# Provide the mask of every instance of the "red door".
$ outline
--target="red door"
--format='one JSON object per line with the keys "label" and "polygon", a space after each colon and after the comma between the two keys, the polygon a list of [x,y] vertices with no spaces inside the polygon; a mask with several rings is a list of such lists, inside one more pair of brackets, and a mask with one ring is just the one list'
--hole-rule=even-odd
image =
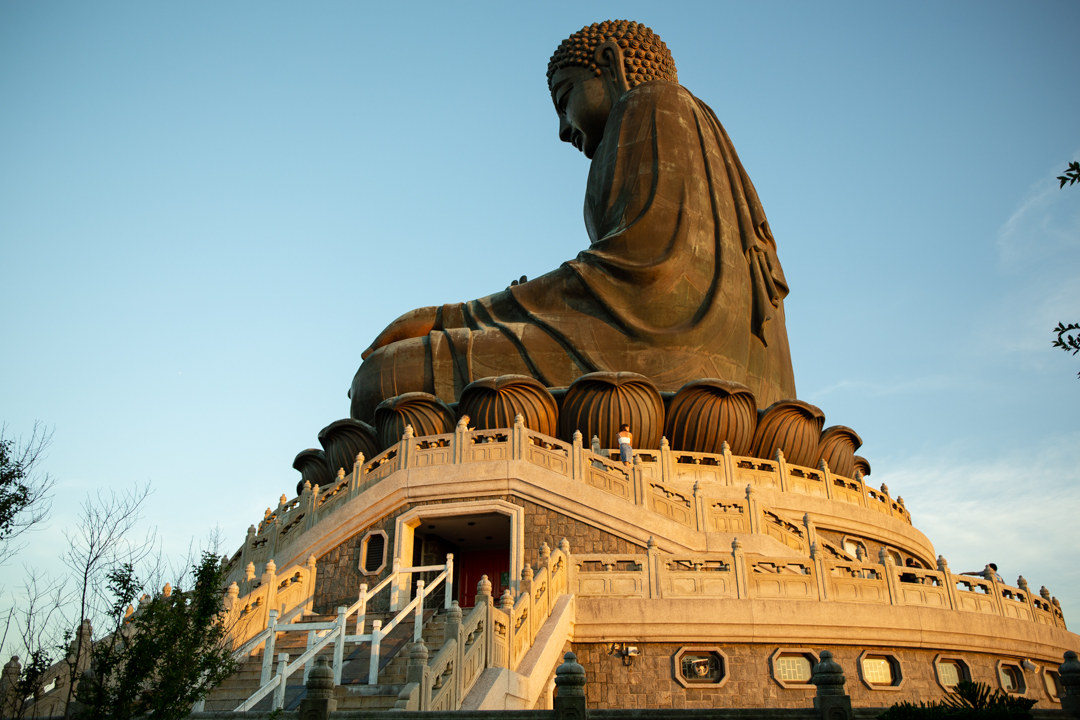
{"label": "red door", "polygon": [[509,587],[509,549],[502,550],[484,550],[463,552],[455,560],[455,566],[458,570],[459,584],[459,602],[462,607],[474,607],[477,585],[484,574],[492,584],[492,592],[496,605],[505,589]]}

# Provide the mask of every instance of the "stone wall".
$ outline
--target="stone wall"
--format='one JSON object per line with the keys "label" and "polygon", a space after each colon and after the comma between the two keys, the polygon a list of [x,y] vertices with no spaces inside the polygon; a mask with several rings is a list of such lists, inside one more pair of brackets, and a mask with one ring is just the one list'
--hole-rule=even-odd
{"label": "stone wall", "polygon": [[[350,605],[356,601],[361,583],[366,582],[370,588],[385,578],[391,570],[395,543],[395,524],[397,517],[416,507],[454,503],[460,500],[441,500],[404,505],[356,533],[317,560],[314,611],[320,613],[333,613],[338,605]],[[539,549],[545,541],[553,551],[564,536],[569,541],[571,553],[645,554],[645,548],[605,531],[533,502],[512,496],[491,497],[524,507],[524,562],[536,566],[539,561]],[[387,534],[387,566],[379,575],[362,576],[359,570],[361,542],[371,530],[384,530]],[[435,542],[424,542],[422,563],[440,565],[448,548],[437,547]],[[368,606],[372,612],[387,611],[389,594],[384,591]]]}
{"label": "stone wall", "polygon": [[[636,644],[640,654],[629,667],[623,665],[622,658],[610,652],[610,644],[574,643],[573,650],[586,671],[588,709],[611,708],[805,708],[812,703],[815,688],[789,689],[782,687],[772,678],[770,658],[780,646],[724,644],[707,646],[720,648],[727,655],[729,680],[720,687],[684,687],[674,679],[673,657],[680,648],[696,645],[668,643]],[[847,680],[845,688],[855,707],[886,707],[901,701],[916,702],[941,699],[946,694],[936,680],[934,665],[935,651],[841,646],[812,648],[816,653],[828,648],[844,669]],[[897,690],[871,689],[859,679],[858,658],[866,650],[890,654],[899,660],[904,680]],[[970,669],[973,680],[998,689],[997,656],[969,653],[949,653],[950,657],[963,658]],[[1060,704],[1050,701],[1043,685],[1041,673],[1025,671],[1026,697],[1038,700],[1037,708],[1060,709]]]}
{"label": "stone wall", "polygon": [[[333,613],[339,605],[351,606],[358,598],[360,584],[365,581],[371,589],[391,572],[395,532],[395,518],[409,508],[402,508],[358,532],[327,553],[317,559],[314,611],[321,614]],[[370,530],[384,530],[387,534],[387,565],[379,575],[362,575],[359,569],[361,545],[362,540]],[[368,606],[369,611],[378,612],[388,610],[389,593],[383,591]]]}
{"label": "stone wall", "polygon": [[539,560],[539,549],[545,541],[553,551],[564,537],[568,540],[571,554],[583,553],[643,554],[647,551],[642,547],[610,533],[533,502],[510,496],[509,502],[524,507],[525,511],[524,550],[524,561],[535,567]]}

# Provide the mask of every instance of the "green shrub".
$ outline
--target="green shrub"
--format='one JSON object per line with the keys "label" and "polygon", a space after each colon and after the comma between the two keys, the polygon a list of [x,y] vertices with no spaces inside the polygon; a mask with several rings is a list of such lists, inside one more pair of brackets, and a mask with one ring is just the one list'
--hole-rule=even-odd
{"label": "green shrub", "polygon": [[1036,704],[1036,700],[1008,695],[985,684],[962,681],[941,701],[915,704],[905,701],[894,705],[878,716],[878,720],[1019,720],[1031,717],[1030,709]]}

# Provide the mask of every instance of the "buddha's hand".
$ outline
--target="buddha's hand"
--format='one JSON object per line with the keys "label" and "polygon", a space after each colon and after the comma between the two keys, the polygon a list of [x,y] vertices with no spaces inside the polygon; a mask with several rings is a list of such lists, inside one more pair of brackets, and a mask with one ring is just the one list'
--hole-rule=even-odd
{"label": "buddha's hand", "polygon": [[362,353],[361,357],[366,360],[368,356],[382,347],[401,340],[425,336],[434,329],[439,308],[430,306],[409,311],[392,322],[381,332],[367,349]]}

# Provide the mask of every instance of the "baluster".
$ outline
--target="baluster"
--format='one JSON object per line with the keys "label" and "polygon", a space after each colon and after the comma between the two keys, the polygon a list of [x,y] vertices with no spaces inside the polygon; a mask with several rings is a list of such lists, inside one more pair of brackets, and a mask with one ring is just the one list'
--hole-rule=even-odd
{"label": "baluster", "polygon": [[444,609],[449,611],[452,601],[452,590],[453,572],[454,566],[452,553],[448,553],[446,557],[446,578],[444,582]]}
{"label": "baluster", "polygon": [[[414,623],[413,642],[420,642],[422,634],[423,619],[424,601],[426,597],[426,592],[425,583],[422,579],[417,581],[417,606],[414,613]],[[444,582],[444,589],[446,589]]]}
{"label": "baluster", "polygon": [[264,646],[262,667],[260,679],[260,686],[265,684],[270,681],[273,667],[273,655],[276,638],[276,629],[278,613],[277,609],[272,609],[268,612],[269,617],[267,626],[269,633]]}
{"label": "baluster", "polygon": [[368,682],[369,686],[374,686],[378,684],[378,676],[380,656],[380,648],[382,636],[381,628],[383,624],[381,620],[375,619],[372,625],[371,652],[369,666],[369,677]]}
{"label": "baluster", "polygon": [[275,709],[283,709],[286,685],[286,678],[285,673],[287,668],[289,657],[289,653],[279,653],[278,658],[277,675],[280,679],[274,690],[272,708]]}
{"label": "baluster", "polygon": [[368,587],[367,583],[362,583],[360,587],[358,600],[359,604],[357,615],[356,632],[357,635],[363,635],[366,622],[366,608]]}
{"label": "baluster", "polygon": [[333,673],[335,686],[341,683],[341,675],[344,656],[344,645],[346,629],[346,613],[347,607],[340,605],[337,609],[337,636],[335,640]]}

